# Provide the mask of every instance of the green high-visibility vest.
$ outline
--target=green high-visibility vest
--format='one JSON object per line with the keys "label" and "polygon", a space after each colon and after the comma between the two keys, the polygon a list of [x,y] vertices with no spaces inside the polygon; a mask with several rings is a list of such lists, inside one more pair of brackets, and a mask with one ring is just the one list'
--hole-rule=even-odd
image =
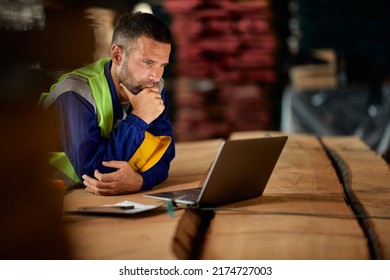
{"label": "green high-visibility vest", "polygon": [[[96,61],[96,62],[81,68],[75,70],[62,76],[57,83],[52,86],[49,93],[42,93],[39,102],[40,106],[58,84],[71,75],[77,75],[85,78],[88,80],[94,100],[96,104],[96,112],[98,120],[98,125],[101,129],[101,137],[108,137],[112,129],[113,115],[113,107],[110,93],[107,81],[104,72],[104,65],[111,59],[106,58]],[[51,152],[50,163],[61,171],[76,183],[80,182],[72,165],[67,155],[63,152]]]}

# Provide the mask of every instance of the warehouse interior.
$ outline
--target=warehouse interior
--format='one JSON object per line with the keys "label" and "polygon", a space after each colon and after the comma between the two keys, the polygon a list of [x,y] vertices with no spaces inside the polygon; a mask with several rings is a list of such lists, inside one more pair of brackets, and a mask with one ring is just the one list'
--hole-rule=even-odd
{"label": "warehouse interior", "polygon": [[82,1],[70,0],[1,0],[0,29],[3,44],[2,49],[1,85],[0,98],[3,115],[35,106],[41,93],[49,88],[61,74],[87,64],[108,54],[113,25],[117,16],[126,10],[137,9],[151,12],[170,26],[174,39],[171,61],[164,75],[170,98],[170,115],[174,126],[176,140],[181,142],[217,138],[228,138],[233,131],[267,130],[322,135],[356,135],[390,162],[390,89],[389,85],[390,67],[390,2],[383,0],[326,0],[214,0],[185,0],[115,1],[93,0]]}

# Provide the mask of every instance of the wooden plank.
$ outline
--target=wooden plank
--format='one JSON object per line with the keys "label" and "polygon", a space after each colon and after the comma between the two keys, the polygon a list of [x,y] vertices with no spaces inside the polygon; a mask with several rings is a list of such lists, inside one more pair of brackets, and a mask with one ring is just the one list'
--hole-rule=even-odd
{"label": "wooden plank", "polygon": [[158,186],[154,189],[159,189],[166,186],[178,183],[182,184],[187,182],[200,181],[202,177],[210,166],[222,141],[221,139],[213,139],[211,140],[206,140],[191,142],[181,142],[176,144],[176,156],[171,165],[168,181],[160,186]]}
{"label": "wooden plank", "polygon": [[[68,238],[72,248],[72,258],[77,259],[151,259],[155,258],[168,259],[176,259],[170,248],[170,242],[176,223],[180,216],[180,212],[176,212],[173,218],[169,217],[165,209],[161,209],[161,211],[129,216],[122,216],[64,215],[64,223]],[[65,210],[74,210],[79,207],[84,206],[92,206],[116,203],[126,200],[148,204],[158,204],[145,198],[140,194],[106,197],[93,195],[88,193],[84,190],[77,190],[65,196]]]}
{"label": "wooden plank", "polygon": [[[182,210],[176,210],[172,219],[163,208],[159,211],[131,216],[116,217],[112,216],[94,216],[64,215],[64,223],[68,238],[72,248],[72,258],[78,259],[177,259],[172,250],[172,243],[177,223],[183,212]],[[115,196],[100,196],[89,194],[83,188],[73,191],[65,196],[64,203],[64,211],[71,211],[83,206],[92,206],[117,203],[126,200],[147,204],[157,205],[164,204],[160,201],[144,197],[143,194],[163,189],[172,190],[196,187],[201,178],[208,168],[214,157],[221,141],[217,139],[205,141],[180,143],[176,146],[177,155],[172,164],[168,180],[158,186],[152,191],[127,195]]]}
{"label": "wooden plank", "polygon": [[[357,221],[344,201],[343,192],[336,173],[324,150],[316,137],[305,135],[290,135],[289,139],[265,191],[262,197],[225,206],[236,211],[217,211],[207,234],[200,257],[204,259],[366,259],[370,257],[366,239]],[[232,134],[232,138],[255,137],[260,137],[266,134],[261,132]]]}
{"label": "wooden plank", "polygon": [[350,189],[355,194],[358,201],[362,206],[368,217],[362,217],[362,223],[365,223],[367,232],[376,244],[373,244],[372,250],[379,250],[378,254],[378,258],[390,259],[390,171],[388,165],[381,156],[373,151],[358,137],[323,137],[323,141],[326,147],[337,153],[346,164],[349,173]]}

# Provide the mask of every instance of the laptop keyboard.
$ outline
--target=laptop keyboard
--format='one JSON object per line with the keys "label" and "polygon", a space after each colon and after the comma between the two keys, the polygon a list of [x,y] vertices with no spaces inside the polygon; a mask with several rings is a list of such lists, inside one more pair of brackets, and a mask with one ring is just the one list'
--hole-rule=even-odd
{"label": "laptop keyboard", "polygon": [[178,199],[186,201],[197,201],[198,198],[200,194],[201,188],[197,188],[193,189],[189,189],[177,191],[162,193],[158,196],[163,197],[169,199],[176,200]]}
{"label": "laptop keyboard", "polygon": [[178,200],[187,201],[195,201],[193,202],[197,201],[197,200],[199,196],[199,194],[185,194],[187,195],[180,196],[176,196],[174,197]]}
{"label": "laptop keyboard", "polygon": [[178,200],[187,201],[191,201],[195,202],[198,200],[201,190],[201,188],[197,188],[193,189],[188,189],[180,191],[175,192],[175,198]]}

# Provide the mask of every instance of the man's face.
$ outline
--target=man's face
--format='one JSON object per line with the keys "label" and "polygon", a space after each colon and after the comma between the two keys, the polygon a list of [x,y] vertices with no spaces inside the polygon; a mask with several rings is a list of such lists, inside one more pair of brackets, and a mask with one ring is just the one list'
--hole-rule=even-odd
{"label": "man's face", "polygon": [[119,78],[119,82],[122,82],[126,86],[128,90],[134,94],[137,94],[145,88],[157,86],[163,74],[165,66],[168,64],[171,48],[170,44],[161,43],[149,38],[143,36],[139,38],[128,53],[124,53],[123,63],[120,68]]}

